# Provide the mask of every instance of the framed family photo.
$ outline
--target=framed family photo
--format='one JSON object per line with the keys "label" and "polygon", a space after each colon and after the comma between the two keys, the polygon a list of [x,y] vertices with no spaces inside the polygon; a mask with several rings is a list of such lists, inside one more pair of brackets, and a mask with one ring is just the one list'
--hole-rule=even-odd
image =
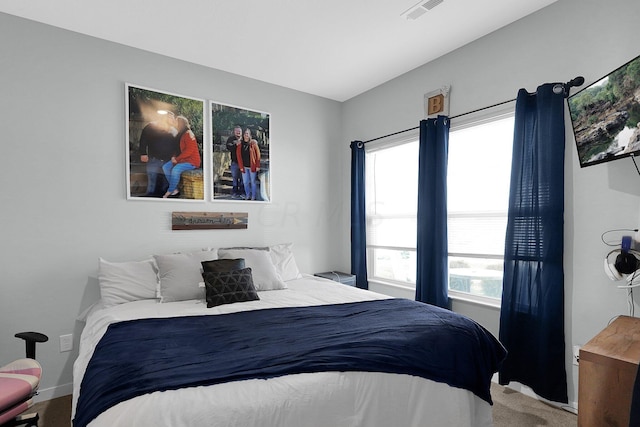
{"label": "framed family photo", "polygon": [[212,120],[212,192],[214,201],[222,201],[271,202],[270,170],[270,113],[255,111],[228,105],[211,102],[210,108]]}
{"label": "framed family photo", "polygon": [[203,149],[205,106],[205,101],[127,84],[125,84],[126,115],[127,189],[127,199],[160,200],[204,201],[207,188],[203,163]]}

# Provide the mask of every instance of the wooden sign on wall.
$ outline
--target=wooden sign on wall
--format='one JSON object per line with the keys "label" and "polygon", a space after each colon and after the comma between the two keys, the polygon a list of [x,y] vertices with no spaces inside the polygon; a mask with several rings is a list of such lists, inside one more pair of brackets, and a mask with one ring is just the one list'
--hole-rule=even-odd
{"label": "wooden sign on wall", "polygon": [[205,212],[172,212],[172,230],[190,230],[213,229],[247,229],[248,225],[248,213]]}
{"label": "wooden sign on wall", "polygon": [[449,116],[449,96],[450,86],[444,86],[438,90],[430,92],[424,95],[424,105],[426,118],[436,118],[438,115]]}

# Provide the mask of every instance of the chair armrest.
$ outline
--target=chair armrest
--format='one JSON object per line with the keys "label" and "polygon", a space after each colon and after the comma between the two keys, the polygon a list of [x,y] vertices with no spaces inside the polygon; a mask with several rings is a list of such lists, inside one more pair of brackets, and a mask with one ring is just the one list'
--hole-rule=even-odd
{"label": "chair armrest", "polygon": [[36,342],[44,342],[48,341],[48,337],[42,333],[34,332],[23,332],[15,334],[15,337],[25,340],[26,350],[26,357],[33,359],[35,359],[35,346]]}

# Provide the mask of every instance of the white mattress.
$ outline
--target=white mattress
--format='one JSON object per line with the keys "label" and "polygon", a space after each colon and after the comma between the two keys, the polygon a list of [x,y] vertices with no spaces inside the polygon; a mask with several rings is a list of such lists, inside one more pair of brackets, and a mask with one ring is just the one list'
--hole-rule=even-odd
{"label": "white mattress", "polygon": [[[324,372],[319,373],[290,375],[266,380],[258,379],[233,382],[203,387],[193,387],[176,390],[150,393],[119,404],[106,411],[88,425],[95,427],[138,426],[179,426],[269,427],[330,427],[349,426],[384,427],[399,426],[485,427],[493,425],[491,407],[488,403],[468,391],[414,376],[363,372]],[[195,300],[160,304],[154,300],[135,301],[106,309],[97,308],[89,314],[80,342],[80,353],[74,365],[74,381],[72,415],[75,411],[83,374],[97,344],[109,325],[120,321],[151,317],[169,317],[199,315],[213,315],[265,308],[319,305],[389,298],[383,295],[362,290],[317,277],[306,275],[301,279],[286,282],[289,289],[259,292],[260,300],[208,308],[205,302]]]}

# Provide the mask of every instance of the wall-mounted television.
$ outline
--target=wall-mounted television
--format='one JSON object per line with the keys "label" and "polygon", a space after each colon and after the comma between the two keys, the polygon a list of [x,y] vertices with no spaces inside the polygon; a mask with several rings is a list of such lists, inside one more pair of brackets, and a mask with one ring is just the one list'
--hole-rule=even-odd
{"label": "wall-mounted television", "polygon": [[568,103],[579,160],[581,167],[593,165],[634,155],[640,156],[640,55],[590,85],[572,95],[568,99]]}

